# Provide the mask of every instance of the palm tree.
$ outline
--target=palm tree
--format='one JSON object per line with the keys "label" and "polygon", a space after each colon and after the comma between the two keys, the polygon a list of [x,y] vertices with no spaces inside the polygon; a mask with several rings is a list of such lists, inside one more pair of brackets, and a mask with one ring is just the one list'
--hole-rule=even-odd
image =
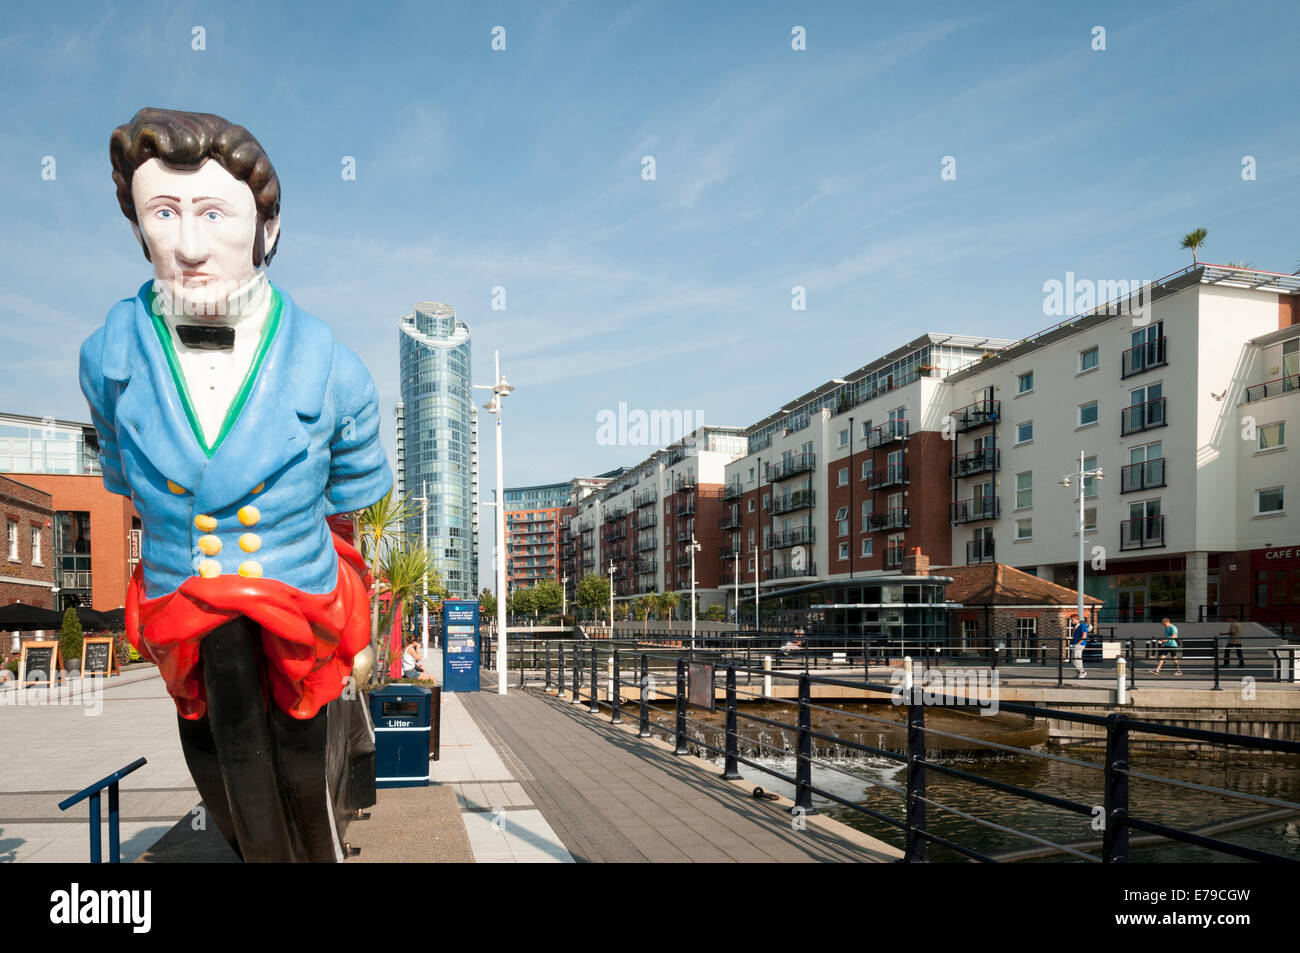
{"label": "palm tree", "polygon": [[[422,592],[427,574],[428,578],[428,595],[436,597],[445,597],[446,591],[439,574],[431,567],[432,559],[422,544],[398,540],[386,547],[380,560],[377,589],[390,595],[389,605],[380,622],[381,631],[389,632],[395,618],[400,618],[404,606],[410,604]],[[388,656],[389,639],[382,639],[372,680],[382,681],[390,660]]]}
{"label": "palm tree", "polygon": [[658,596],[660,611],[666,612],[669,616],[670,625],[674,620],[675,611],[680,603],[680,596],[677,592],[669,591]]}
{"label": "palm tree", "polygon": [[374,586],[371,598],[371,649],[376,659],[380,657],[379,593],[380,561],[385,551],[395,544],[402,534],[402,528],[413,513],[413,506],[408,495],[400,499],[394,499],[392,489],[378,501],[357,513],[358,536],[363,554],[369,559]]}
{"label": "palm tree", "polygon": [[1201,245],[1204,244],[1207,237],[1207,229],[1200,227],[1184,235],[1180,247],[1184,249],[1189,249],[1193,252],[1194,264],[1198,264],[1198,250]]}

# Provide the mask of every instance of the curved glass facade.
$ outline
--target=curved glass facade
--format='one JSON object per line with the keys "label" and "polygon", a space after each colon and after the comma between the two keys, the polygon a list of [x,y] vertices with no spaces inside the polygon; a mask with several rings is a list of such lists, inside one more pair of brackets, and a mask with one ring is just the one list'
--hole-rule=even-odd
{"label": "curved glass facade", "polygon": [[[400,382],[403,411],[403,485],[407,493],[419,497],[422,487],[428,487],[428,540],[434,563],[452,598],[474,598],[478,589],[478,559],[476,497],[477,479],[476,416],[471,387],[471,350],[469,329],[448,305],[424,301],[401,319],[399,336]],[[417,540],[421,532],[419,504],[406,530]]]}

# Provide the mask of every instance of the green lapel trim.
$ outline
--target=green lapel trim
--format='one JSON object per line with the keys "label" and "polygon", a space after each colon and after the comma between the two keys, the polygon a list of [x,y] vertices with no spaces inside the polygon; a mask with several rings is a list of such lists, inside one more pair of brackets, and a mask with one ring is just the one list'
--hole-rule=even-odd
{"label": "green lapel trim", "polygon": [[[185,414],[198,443],[207,458],[211,458],[234,426],[251,392],[261,366],[278,329],[283,303],[279,291],[271,285],[272,299],[271,308],[263,327],[257,351],[229,408],[213,445],[207,443],[176,352],[169,328],[154,306],[149,307],[150,315],[182,403]],[[151,305],[156,294],[151,290]]]}

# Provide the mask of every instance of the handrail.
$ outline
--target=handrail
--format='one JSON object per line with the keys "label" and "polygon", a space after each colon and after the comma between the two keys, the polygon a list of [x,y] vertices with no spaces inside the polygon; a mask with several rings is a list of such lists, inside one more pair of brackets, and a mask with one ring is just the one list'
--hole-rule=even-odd
{"label": "handrail", "polygon": [[100,806],[100,792],[107,786],[109,793],[109,841],[110,863],[120,863],[119,804],[119,782],[125,777],[146,764],[148,759],[141,757],[130,764],[112,773],[60,802],[58,806],[61,812],[89,798],[90,863],[101,863]]}

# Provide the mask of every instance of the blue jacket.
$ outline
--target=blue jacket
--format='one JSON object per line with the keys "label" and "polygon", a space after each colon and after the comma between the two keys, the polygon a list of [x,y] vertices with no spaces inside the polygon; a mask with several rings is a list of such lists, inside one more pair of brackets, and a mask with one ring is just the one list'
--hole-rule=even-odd
{"label": "blue jacket", "polygon": [[306,593],[330,593],[337,583],[337,558],[325,516],[364,508],[382,497],[393,481],[378,434],[379,418],[375,385],[362,361],[337,341],[324,323],[297,308],[282,290],[280,320],[238,418],[209,458],[192,428],[149,311],[150,281],[134,297],[118,302],[80,350],[80,382],[98,432],[104,484],[108,490],[131,498],[142,519],[142,561],[146,596],[152,598],[175,591],[186,578],[230,573],[280,580]]}

